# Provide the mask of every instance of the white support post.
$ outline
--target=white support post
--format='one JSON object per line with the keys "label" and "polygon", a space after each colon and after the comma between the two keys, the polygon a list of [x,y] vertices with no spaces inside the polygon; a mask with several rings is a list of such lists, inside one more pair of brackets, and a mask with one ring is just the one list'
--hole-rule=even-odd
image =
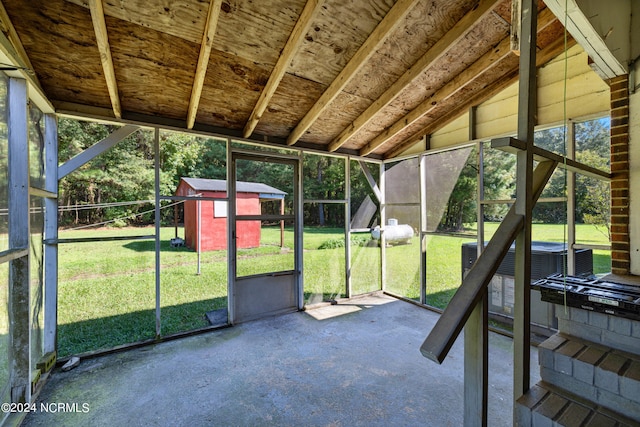
{"label": "white support post", "polygon": [[[10,77],[8,89],[8,132],[9,154],[8,158],[9,206],[9,249],[28,249],[30,228],[28,119],[28,93],[26,80]],[[31,342],[30,303],[29,256],[29,250],[25,256],[10,261],[9,280],[9,348],[11,395],[12,402],[22,403],[31,401],[30,377],[31,373],[30,340]]]}
{"label": "white support post", "polygon": [[[57,313],[58,291],[58,202],[57,198],[45,198],[45,232],[44,261],[45,265],[44,272],[44,285],[45,289],[44,296],[44,354],[57,351]],[[54,114],[45,114],[45,147],[46,153],[45,162],[45,191],[58,195],[58,146],[57,119]]]}

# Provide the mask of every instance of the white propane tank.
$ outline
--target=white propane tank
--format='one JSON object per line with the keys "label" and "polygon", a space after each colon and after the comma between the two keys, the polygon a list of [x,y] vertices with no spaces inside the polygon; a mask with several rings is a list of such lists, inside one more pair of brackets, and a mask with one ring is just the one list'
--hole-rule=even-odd
{"label": "white propane tank", "polygon": [[[385,228],[385,236],[387,244],[406,244],[411,243],[411,239],[413,236],[413,228],[407,224],[398,224],[398,219],[392,218],[388,220],[388,224]],[[373,239],[380,240],[380,227],[378,226],[371,230],[371,235]]]}

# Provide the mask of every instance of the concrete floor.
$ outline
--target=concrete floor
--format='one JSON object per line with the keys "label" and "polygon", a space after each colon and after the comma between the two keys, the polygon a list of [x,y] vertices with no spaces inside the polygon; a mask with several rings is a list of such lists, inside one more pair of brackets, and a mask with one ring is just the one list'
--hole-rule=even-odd
{"label": "concrete floor", "polygon": [[[24,426],[286,426],[461,426],[463,421],[463,347],[460,338],[442,365],[429,361],[420,354],[419,347],[438,318],[437,314],[382,294],[352,300],[347,304],[334,305],[247,323],[222,330],[83,361],[70,372],[55,371],[39,397],[37,404],[77,403],[77,412],[34,413],[25,418]],[[489,426],[512,426],[512,340],[492,333],[490,339]],[[537,351],[532,349],[533,380],[537,382]]]}

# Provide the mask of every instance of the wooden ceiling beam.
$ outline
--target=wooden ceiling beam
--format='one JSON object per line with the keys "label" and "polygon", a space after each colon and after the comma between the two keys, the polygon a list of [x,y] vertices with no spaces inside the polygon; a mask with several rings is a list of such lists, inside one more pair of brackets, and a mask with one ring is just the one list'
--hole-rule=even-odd
{"label": "wooden ceiling beam", "polygon": [[257,102],[244,128],[243,134],[246,139],[251,135],[256,127],[282,79],[293,57],[302,43],[305,35],[308,31],[313,19],[324,3],[324,0],[308,0],[297,21],[272,71],[267,83],[263,89]]}
{"label": "wooden ceiling beam", "polygon": [[292,145],[296,143],[313,124],[322,113],[329,105],[341,92],[378,48],[403,19],[416,2],[418,0],[398,0],[385,16],[347,64],[329,86],[298,124],[292,131],[287,139],[287,144]]}
{"label": "wooden ceiling beam", "polygon": [[437,107],[438,104],[459,92],[463,89],[478,76],[485,72],[490,71],[493,66],[504,60],[513,53],[510,49],[510,40],[508,36],[500,42],[497,46],[485,54],[463,71],[434,93],[406,115],[385,130],[360,149],[360,155],[365,156],[369,154],[388,141],[392,139],[406,128],[412,125],[421,118]]}
{"label": "wooden ceiling beam", "polygon": [[121,118],[122,114],[121,106],[119,98],[117,80],[115,74],[113,62],[110,49],[102,0],[89,0],[89,7],[98,47],[100,53],[100,57],[113,110],[115,117]]}
{"label": "wooden ceiling beam", "polygon": [[207,70],[214,37],[216,32],[220,12],[222,4],[222,0],[211,0],[208,11],[207,19],[203,33],[199,56],[188,108],[187,119],[187,128],[192,129],[194,125],[200,101],[202,91]]}
{"label": "wooden ceiling beam", "polygon": [[[392,139],[406,128],[412,125],[421,118],[437,107],[438,104],[462,90],[478,76],[491,70],[491,68],[511,55],[516,55],[511,49],[511,42],[510,37],[505,37],[497,46],[486,53],[462,72],[456,76],[446,84],[435,92],[410,112],[385,130],[360,149],[360,155],[365,156],[369,154],[388,141]],[[545,28],[557,18],[547,9],[544,9],[540,15],[539,25],[539,29]]]}
{"label": "wooden ceiling beam", "polygon": [[449,49],[468,34],[474,27],[475,23],[483,18],[494,9],[499,0],[481,0],[479,4],[467,13],[391,86],[329,144],[329,151],[333,152],[339,148],[371,121],[370,120],[386,107],[421,74],[432,64],[446,54]]}
{"label": "wooden ceiling beam", "polygon": [[[385,158],[392,158],[401,154],[413,145],[421,140],[423,136],[431,134],[442,128],[468,110],[471,106],[476,106],[496,95],[518,81],[518,70],[516,69],[486,87],[481,91],[466,100],[466,102],[459,104],[454,109],[450,110],[436,121],[422,128],[414,137],[395,147],[384,155]],[[536,64],[539,68],[563,52],[565,48],[563,38],[560,38],[539,51],[536,57]],[[570,37],[567,41],[566,49],[573,47],[577,42]]]}

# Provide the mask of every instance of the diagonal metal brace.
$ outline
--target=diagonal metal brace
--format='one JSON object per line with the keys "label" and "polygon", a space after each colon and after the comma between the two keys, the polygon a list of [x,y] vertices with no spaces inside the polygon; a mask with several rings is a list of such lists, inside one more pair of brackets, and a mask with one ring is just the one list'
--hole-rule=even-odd
{"label": "diagonal metal brace", "polygon": [[58,167],[58,178],[59,180],[63,178],[67,175],[73,172],[85,164],[114,146],[119,142],[141,128],[135,125],[126,125],[117,129],[105,138],[89,147],[77,155]]}
{"label": "diagonal metal brace", "polygon": [[[487,291],[487,287],[498,267],[508,252],[517,235],[522,229],[524,225],[524,217],[515,213],[515,204],[509,211],[482,253],[464,279],[451,300],[420,348],[421,353],[427,358],[441,364],[460,333],[475,307]],[[533,199],[534,205],[558,165],[556,161],[548,160],[539,163],[533,173]]]}

